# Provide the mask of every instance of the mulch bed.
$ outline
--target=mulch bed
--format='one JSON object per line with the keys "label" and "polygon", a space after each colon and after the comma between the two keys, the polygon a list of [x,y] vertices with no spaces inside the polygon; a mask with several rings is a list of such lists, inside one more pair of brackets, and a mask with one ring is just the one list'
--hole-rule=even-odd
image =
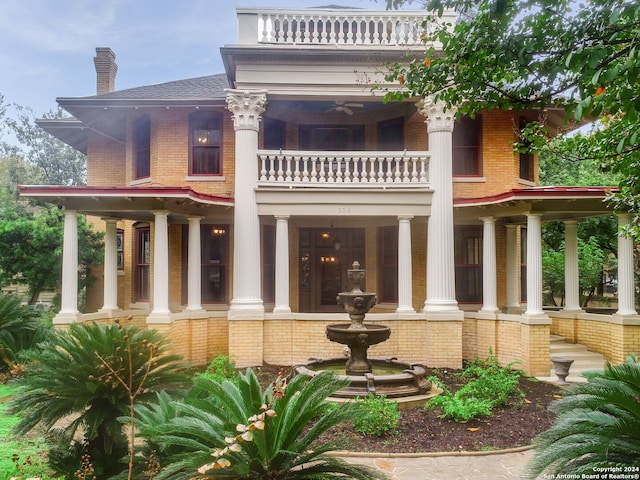
{"label": "mulch bed", "polygon": [[[462,423],[440,418],[440,411],[418,408],[402,410],[398,433],[394,435],[374,436],[366,436],[355,432],[350,424],[343,424],[321,437],[323,441],[338,440],[342,448],[349,451],[398,453],[480,451],[504,449],[530,445],[534,438],[553,424],[554,416],[548,409],[548,405],[561,395],[561,388],[556,385],[524,378],[520,378],[520,388],[525,394],[524,398],[512,398],[505,406],[494,409],[491,416],[478,418]],[[432,370],[427,375],[436,375],[452,392],[461,386],[455,370]],[[266,366],[259,369],[264,377],[281,372],[288,372],[288,367]]]}

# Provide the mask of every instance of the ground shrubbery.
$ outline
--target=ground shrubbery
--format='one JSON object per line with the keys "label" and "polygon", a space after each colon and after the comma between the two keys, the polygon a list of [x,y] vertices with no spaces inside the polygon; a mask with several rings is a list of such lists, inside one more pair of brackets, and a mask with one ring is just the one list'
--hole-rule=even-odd
{"label": "ground shrubbery", "polygon": [[400,415],[397,402],[389,400],[383,395],[375,395],[371,394],[368,398],[358,398],[355,402],[356,405],[355,416],[352,421],[355,431],[365,435],[373,435],[378,436],[391,434],[395,434],[399,425]]}
{"label": "ground shrubbery", "polygon": [[464,382],[463,386],[453,393],[449,390],[435,377],[429,378],[433,383],[443,390],[442,394],[431,399],[424,407],[431,409],[442,409],[442,418],[449,418],[459,422],[464,422],[479,416],[489,416],[494,407],[504,405],[508,398],[514,396],[523,396],[518,386],[519,378],[523,375],[522,371],[512,369],[513,364],[502,367],[490,350],[489,357],[486,361],[478,359],[474,360],[460,375],[460,379]]}

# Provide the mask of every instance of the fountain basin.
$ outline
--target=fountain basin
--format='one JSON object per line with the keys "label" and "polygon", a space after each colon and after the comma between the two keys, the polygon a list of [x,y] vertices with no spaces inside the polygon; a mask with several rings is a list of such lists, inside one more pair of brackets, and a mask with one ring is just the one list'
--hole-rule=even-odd
{"label": "fountain basin", "polygon": [[368,324],[362,324],[360,328],[354,329],[351,323],[345,323],[343,324],[335,324],[326,326],[326,336],[331,341],[346,345],[350,347],[360,344],[374,345],[383,342],[389,338],[390,334],[390,327],[382,325]]}
{"label": "fountain basin", "polygon": [[314,376],[324,371],[332,371],[340,380],[349,380],[349,385],[334,393],[333,398],[352,399],[359,397],[367,397],[371,394],[384,395],[388,398],[398,399],[403,398],[418,398],[423,405],[427,394],[432,390],[432,384],[426,377],[427,373],[423,365],[399,362],[395,358],[387,359],[369,359],[372,365],[372,373],[361,375],[346,375],[344,359],[340,358],[326,359],[313,359],[303,365],[294,366],[295,373],[310,376]]}
{"label": "fountain basin", "polygon": [[367,351],[370,346],[383,342],[389,338],[390,334],[390,327],[382,325],[346,323],[330,325],[326,327],[326,336],[330,341],[339,343],[348,346],[350,350],[350,356],[345,365],[347,375],[364,375],[372,372],[372,364],[367,355]]}

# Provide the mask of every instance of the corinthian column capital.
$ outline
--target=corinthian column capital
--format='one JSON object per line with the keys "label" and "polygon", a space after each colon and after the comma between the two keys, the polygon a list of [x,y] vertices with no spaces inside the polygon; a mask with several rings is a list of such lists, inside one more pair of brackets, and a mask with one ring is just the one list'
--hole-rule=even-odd
{"label": "corinthian column capital", "polygon": [[265,109],[266,99],[266,90],[254,91],[236,90],[226,89],[227,95],[226,100],[228,109],[233,115],[234,126],[235,130],[252,130],[259,131],[260,116]]}
{"label": "corinthian column capital", "polygon": [[440,101],[434,101],[433,97],[427,97],[420,100],[418,104],[418,108],[421,114],[426,118],[425,122],[428,126],[428,131],[431,133],[439,131],[452,132],[454,126],[455,116],[457,111],[456,107],[445,108],[446,106],[444,102]]}

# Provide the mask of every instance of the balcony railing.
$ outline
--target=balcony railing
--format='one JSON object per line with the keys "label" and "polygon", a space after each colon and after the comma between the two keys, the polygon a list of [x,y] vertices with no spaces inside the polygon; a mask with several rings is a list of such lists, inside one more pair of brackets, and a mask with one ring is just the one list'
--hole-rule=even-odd
{"label": "balcony railing", "polygon": [[261,150],[257,153],[260,166],[258,186],[285,186],[290,188],[303,187],[320,187],[349,188],[358,186],[376,188],[424,187],[429,185],[428,169],[429,161],[429,153],[420,151],[376,152],[353,151],[349,152],[324,152]]}
{"label": "balcony railing", "polygon": [[[257,9],[238,8],[239,43],[285,44],[352,45],[391,46],[424,46],[424,36],[430,32],[430,25],[425,23],[425,11],[376,11],[332,9],[304,9],[300,10],[278,9]],[[446,12],[442,19],[450,23],[455,22],[455,15],[451,12]]]}

